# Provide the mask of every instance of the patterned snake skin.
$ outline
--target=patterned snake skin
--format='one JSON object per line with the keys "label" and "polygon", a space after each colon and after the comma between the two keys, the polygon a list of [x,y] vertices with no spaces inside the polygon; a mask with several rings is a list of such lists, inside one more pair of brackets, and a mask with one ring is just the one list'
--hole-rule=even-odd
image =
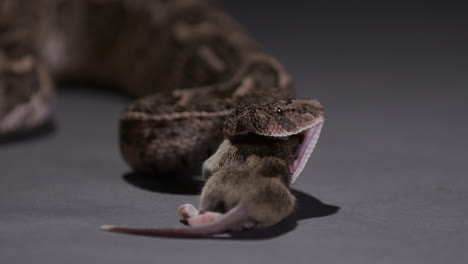
{"label": "patterned snake skin", "polygon": [[54,94],[53,81],[91,81],[112,86],[136,98],[121,114],[120,125],[120,144],[123,157],[135,170],[147,172],[169,171],[182,167],[200,166],[201,162],[211,155],[223,139],[222,122],[238,104],[251,104],[268,103],[293,97],[294,93],[290,76],[281,64],[244,33],[241,27],[230,17],[208,2],[195,0],[0,0],[0,135],[38,126],[49,118],[50,107]]}

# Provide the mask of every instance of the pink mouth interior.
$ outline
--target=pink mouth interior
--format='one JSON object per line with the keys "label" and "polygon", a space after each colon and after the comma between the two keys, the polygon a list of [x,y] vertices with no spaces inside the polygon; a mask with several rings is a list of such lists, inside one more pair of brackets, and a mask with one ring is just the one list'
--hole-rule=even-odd
{"label": "pink mouth interior", "polygon": [[291,185],[295,181],[304,168],[310,156],[314,149],[317,142],[323,125],[323,120],[313,125],[309,128],[299,134],[303,137],[302,142],[297,154],[296,158],[292,164],[290,168],[291,176]]}

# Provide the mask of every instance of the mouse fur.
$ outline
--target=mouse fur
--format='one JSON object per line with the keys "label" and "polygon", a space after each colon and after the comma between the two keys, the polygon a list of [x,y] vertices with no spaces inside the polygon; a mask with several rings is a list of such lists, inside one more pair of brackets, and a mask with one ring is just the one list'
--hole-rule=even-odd
{"label": "mouse fur", "polygon": [[[209,236],[228,231],[246,228],[262,228],[271,226],[277,223],[293,212],[295,205],[295,197],[291,194],[289,186],[290,173],[289,167],[300,144],[300,138],[295,136],[284,139],[271,138],[248,134],[224,140],[215,154],[206,161],[203,167],[203,175],[208,179],[202,190],[198,212],[184,216],[184,212],[178,212],[191,226],[187,227],[167,228],[142,228],[107,226],[102,226],[103,230],[110,231],[146,235],[177,237],[200,237]],[[212,221],[192,221],[211,213],[218,213],[219,217],[214,217]]]}

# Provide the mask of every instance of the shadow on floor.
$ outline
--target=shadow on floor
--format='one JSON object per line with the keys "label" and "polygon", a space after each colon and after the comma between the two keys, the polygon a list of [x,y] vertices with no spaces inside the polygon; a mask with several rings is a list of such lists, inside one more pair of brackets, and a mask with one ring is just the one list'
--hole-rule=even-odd
{"label": "shadow on floor", "polygon": [[181,171],[177,172],[173,172],[165,174],[160,174],[156,177],[153,175],[149,175],[133,172],[128,173],[123,176],[123,179],[129,184],[144,190],[155,192],[164,193],[176,194],[183,195],[196,195],[200,194],[204,181],[191,178],[186,176],[191,174],[186,171]]}
{"label": "shadow on floor", "polygon": [[[338,212],[339,207],[333,205],[329,205],[310,195],[301,191],[292,189],[292,193],[297,199],[296,211],[279,223],[269,228],[245,231],[233,232],[213,237],[203,238],[201,239],[216,239],[239,240],[263,240],[278,237],[287,233],[293,230],[298,226],[298,222],[302,220],[328,216]],[[146,190],[154,192],[189,195],[195,195],[200,194],[203,184],[202,180],[189,179],[186,173],[172,173],[169,175],[162,174],[157,177],[132,172],[124,175],[123,178],[126,182],[136,187]]]}
{"label": "shadow on floor", "polygon": [[298,222],[302,220],[323,217],[335,214],[339,211],[339,206],[329,205],[324,203],[318,199],[308,194],[298,190],[293,189],[292,192],[297,200],[297,206],[294,212],[289,216],[279,223],[269,228],[255,230],[236,232],[232,232],[226,237],[215,238],[218,239],[226,239],[249,240],[261,240],[274,238],[285,234],[293,230],[298,226]]}

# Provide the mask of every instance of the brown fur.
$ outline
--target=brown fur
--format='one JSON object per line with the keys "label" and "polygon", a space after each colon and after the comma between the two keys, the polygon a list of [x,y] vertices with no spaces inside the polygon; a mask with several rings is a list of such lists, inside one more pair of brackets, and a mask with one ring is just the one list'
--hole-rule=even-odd
{"label": "brown fur", "polygon": [[[295,204],[295,198],[291,193],[289,187],[290,172],[289,167],[300,144],[300,138],[295,136],[291,137],[286,140],[263,137],[252,134],[238,137],[234,141],[225,140],[211,160],[216,163],[222,160],[222,164],[215,164],[215,166],[204,166],[205,172],[211,174],[202,191],[200,202],[200,211],[195,213],[187,211],[187,207],[194,211],[193,206],[182,205],[179,211],[179,215],[190,223],[191,218],[216,213],[221,213],[219,218],[193,227],[171,228],[143,228],[112,226],[103,226],[102,230],[143,235],[178,237],[200,237],[209,236],[228,231],[243,228],[262,228],[271,226],[277,223],[293,212]],[[219,154],[223,158],[213,161]],[[231,159],[227,157],[236,157]]]}
{"label": "brown fur", "polygon": [[243,166],[236,165],[226,166],[220,169],[214,173],[207,182],[202,192],[200,206],[201,213],[208,211],[212,211],[224,213],[230,210],[240,203],[244,204],[247,208],[248,216],[245,222],[251,222],[257,227],[267,227],[275,224],[291,213],[293,211],[295,203],[295,198],[290,192],[288,183],[284,180],[288,178],[289,171],[287,167],[287,163],[283,160],[275,157],[269,157],[261,158],[258,156],[250,156]]}

